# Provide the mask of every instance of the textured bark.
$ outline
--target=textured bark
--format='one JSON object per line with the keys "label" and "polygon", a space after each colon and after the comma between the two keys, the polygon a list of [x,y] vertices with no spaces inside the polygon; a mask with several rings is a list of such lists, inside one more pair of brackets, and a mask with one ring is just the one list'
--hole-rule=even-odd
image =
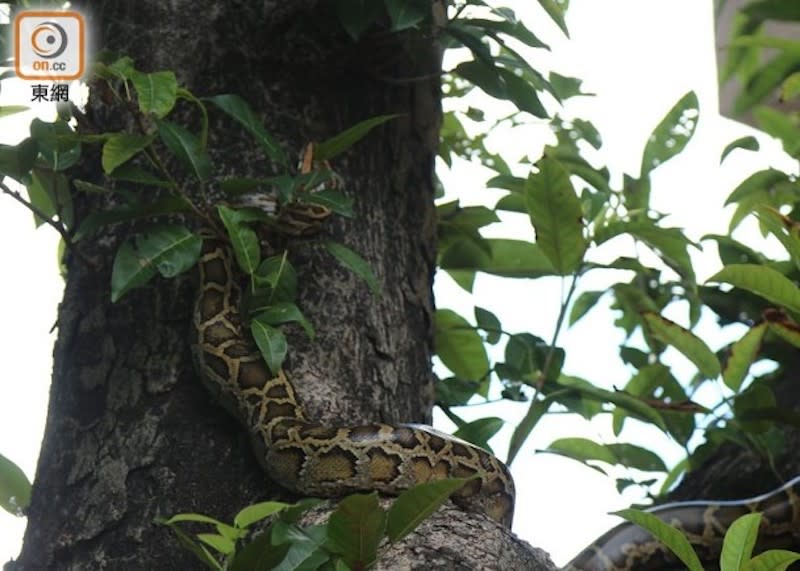
{"label": "textured bark", "polygon": [[[329,423],[429,421],[433,395],[430,371],[431,320],[435,235],[432,170],[440,117],[438,79],[397,82],[397,78],[434,74],[440,67],[440,54],[432,42],[374,33],[355,45],[343,34],[329,2],[228,2],[95,2],[84,10],[98,46],[131,56],[142,70],[175,69],[180,81],[198,95],[240,93],[263,117],[268,129],[293,150],[310,140],[321,140],[370,115],[403,113],[335,164],[356,202],[356,218],[330,224],[324,236],[286,244],[299,273],[300,304],[317,329],[313,343],[291,329],[289,369],[310,417]],[[286,493],[268,482],[253,457],[244,431],[208,396],[196,378],[189,354],[189,327],[195,276],[157,281],[110,304],[109,285],[113,251],[131,229],[124,225],[83,246],[101,263],[94,269],[71,255],[65,296],[59,312],[50,405],[24,545],[14,570],[69,569],[191,569],[199,566],[153,519],[181,512],[201,512],[227,521],[244,505],[269,497],[286,497]],[[438,532],[411,536],[404,556],[407,569],[421,568],[435,552],[440,562],[459,561],[449,568],[535,569],[532,557],[549,569],[548,559],[506,532],[488,528],[480,516],[443,514],[430,521]],[[217,175],[268,175],[271,167],[243,130],[218,113],[212,115],[212,148]],[[362,281],[338,265],[321,247],[320,240],[331,237],[362,253],[377,274],[383,293],[374,297]],[[119,128],[125,120],[119,110],[93,96],[86,114],[101,130]],[[82,163],[80,177],[102,183],[97,157],[90,154]],[[77,207],[80,216],[100,206],[97,197],[83,197]],[[463,542],[471,543],[478,561],[468,561]],[[189,105],[182,104],[178,112],[197,124]],[[456,535],[466,522],[473,526],[467,538]],[[503,557],[504,565],[485,560],[492,553]]]}

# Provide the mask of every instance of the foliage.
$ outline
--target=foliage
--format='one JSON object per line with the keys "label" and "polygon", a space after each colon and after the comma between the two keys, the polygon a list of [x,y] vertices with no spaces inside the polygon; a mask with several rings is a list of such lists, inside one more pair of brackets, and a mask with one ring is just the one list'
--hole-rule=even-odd
{"label": "foliage", "polygon": [[[464,289],[471,292],[477,272],[534,280],[550,276],[564,280],[559,316],[549,342],[526,332],[509,332],[489,309],[476,306],[474,322],[446,308],[437,311],[437,353],[452,375],[439,383],[436,402],[458,426],[465,423],[453,408],[486,401],[491,378],[500,381],[503,399],[529,401],[529,411],[515,429],[507,456],[511,462],[545,413],[571,412],[589,419],[608,412],[617,436],[630,418],[651,424],[685,447],[687,460],[671,468],[666,479],[671,483],[725,441],[745,445],[768,457],[774,452],[769,444],[781,423],[797,424],[796,414],[778,408],[770,386],[772,375],[752,375],[753,364],[785,353],[790,346],[798,346],[800,235],[797,180],[775,169],[753,174],[731,193],[727,203],[735,205],[730,232],[746,217],[755,217],[764,231],[782,243],[788,258],[772,261],[730,236],[705,236],[702,241],[717,246],[723,266],[706,284],[697,283],[690,253],[701,247],[678,228],[665,225],[665,215],[650,207],[651,174],[689,144],[700,112],[694,93],[684,95],[654,128],[644,148],[638,178],[624,173],[621,187],[613,187],[610,170],[587,161],[585,149],[600,149],[602,136],[587,120],[554,117],[551,122],[556,139],[540,155],[513,166],[484,147],[485,135],[468,138],[463,121],[482,122],[484,133],[498,127],[472,111],[449,111],[445,116],[441,156],[449,167],[459,155],[496,172],[487,185],[508,192],[493,207],[464,206],[456,200],[439,204],[439,265]],[[557,342],[566,316],[571,327],[602,301],[620,313],[616,323],[626,336],[619,355],[634,371],[628,383],[612,392],[596,387],[600,379],[579,379],[568,373],[569,359]],[[631,442],[600,443],[585,439],[559,438],[546,449],[605,471],[598,462],[652,473],[670,470],[647,449]],[[506,212],[529,215],[537,240],[533,241],[485,239],[483,232]],[[743,323],[749,327],[734,343],[713,348],[693,330],[702,313],[715,312],[722,326]],[[765,130],[780,139],[789,155],[798,158],[797,114],[788,117],[764,106],[757,113]],[[758,39],[733,42],[752,50],[779,46],[784,59],[793,54],[794,70],[800,60],[796,46],[760,35]],[[670,373],[668,347],[683,355],[697,369],[694,378],[680,382]],[[702,385],[721,382],[724,388],[720,401],[709,408],[694,402],[693,395]],[[619,281],[604,291],[583,290],[583,277],[596,272],[615,272]],[[608,242],[633,241],[638,254],[601,264]],[[751,32],[776,13],[762,1],[759,9],[745,10]],[[758,149],[757,141],[751,137],[732,142],[721,153],[723,159],[731,153]],[[796,98],[795,78],[787,72],[771,85]],[[677,305],[688,309],[685,319],[673,321],[664,316]],[[502,121],[513,126],[524,122],[523,106]],[[706,444],[694,449],[689,443],[698,430],[705,434]],[[757,79],[747,83],[754,102],[758,93],[763,84]],[[638,482],[628,477],[617,480],[620,489]],[[505,341],[505,353],[500,358],[494,346]],[[456,98],[464,95],[452,78]],[[652,483],[649,474],[637,483]],[[745,70],[758,75],[758,65]]]}
{"label": "foliage", "polygon": [[7,512],[17,516],[22,516],[30,501],[31,489],[31,485],[24,472],[14,463],[0,453],[0,506]]}
{"label": "foliage", "polygon": [[[269,501],[247,506],[236,515],[232,525],[201,514],[179,514],[159,522],[170,527],[182,544],[211,569],[236,571],[308,569],[361,571],[371,568],[378,559],[380,551],[405,537],[467,481],[463,479],[447,479],[421,484],[405,491],[395,500],[388,511],[380,506],[377,493],[351,495],[341,500],[324,524],[302,525],[297,521],[305,511],[320,504],[319,500],[306,499],[294,505]],[[182,526],[190,522],[213,526],[213,533],[196,533],[193,539]],[[268,518],[267,526],[261,525]],[[217,557],[224,558],[222,564]]]}
{"label": "foliage", "polygon": [[[741,516],[734,521],[726,532],[719,561],[721,571],[783,571],[790,565],[800,559],[800,553],[786,550],[776,549],[765,551],[756,556],[752,555],[762,517],[760,513],[752,513]],[[654,514],[635,509],[627,509],[616,512],[616,514],[647,530],[672,551],[689,571],[702,571],[703,567],[689,540],[682,532],[666,523]]]}

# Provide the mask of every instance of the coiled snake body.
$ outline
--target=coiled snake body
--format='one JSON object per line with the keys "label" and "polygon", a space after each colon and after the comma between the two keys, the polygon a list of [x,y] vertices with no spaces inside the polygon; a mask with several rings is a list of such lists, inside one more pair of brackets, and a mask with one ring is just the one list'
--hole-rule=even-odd
{"label": "coiled snake body", "polygon": [[[698,551],[702,561],[714,561],[718,557],[724,535],[734,520],[743,515],[755,512],[762,512],[762,521],[759,533],[759,547],[763,549],[777,547],[800,547],[800,475],[779,488],[767,494],[739,501],[700,501],[680,502],[656,507],[650,511],[666,522],[681,530]],[[564,571],[664,571],[672,569],[686,569],[668,554],[665,546],[655,541],[647,531],[630,523],[624,523],[614,528],[599,538],[565,566]]]}
{"label": "coiled snake body", "polygon": [[335,497],[358,491],[374,490],[393,495],[418,483],[450,477],[473,478],[451,498],[462,508],[483,513],[509,528],[512,522],[514,503],[514,484],[507,467],[491,454],[468,443],[423,426],[377,424],[326,427],[307,419],[297,398],[295,389],[284,373],[271,374],[256,346],[244,329],[238,306],[240,296],[232,266],[232,255],[227,245],[218,240],[206,239],[199,262],[200,284],[194,315],[194,356],[202,380],[221,402],[249,430],[258,459],[272,480],[291,491],[308,496]]}
{"label": "coiled snake body", "polygon": [[[238,305],[240,297],[228,245],[217,239],[205,239],[199,264],[200,285],[193,318],[194,332],[193,354],[203,382],[219,400],[249,431],[258,460],[272,480],[295,493],[308,496],[335,497],[358,491],[375,490],[392,495],[419,483],[450,477],[473,478],[451,498],[463,509],[480,512],[510,528],[514,507],[514,484],[507,467],[490,453],[456,438],[420,425],[375,424],[327,427],[307,419],[291,382],[282,371],[271,375],[259,351],[244,328]],[[755,511],[764,512],[763,536],[800,541],[800,476],[770,494],[736,502],[687,502],[662,506],[653,510],[658,516],[688,533],[693,544],[713,550],[735,517]],[[564,568],[571,571],[638,571],[675,568],[660,545],[647,532],[631,524],[621,524],[598,539]]]}

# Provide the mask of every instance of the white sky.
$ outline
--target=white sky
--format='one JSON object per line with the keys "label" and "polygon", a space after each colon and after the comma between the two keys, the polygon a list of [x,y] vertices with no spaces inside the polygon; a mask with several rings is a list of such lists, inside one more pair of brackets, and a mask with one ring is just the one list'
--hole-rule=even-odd
{"label": "white sky", "polygon": [[[694,240],[707,233],[725,233],[731,210],[721,210],[725,197],[746,175],[769,165],[791,169],[775,141],[761,135],[762,152],[736,151],[720,168],[719,156],[726,143],[756,131],[717,116],[717,94],[711,0],[573,0],[568,19],[572,40],[566,41],[532,1],[507,1],[541,38],[551,44],[554,54],[538,53],[532,64],[584,79],[584,89],[598,96],[572,101],[566,115],[591,119],[603,136],[602,160],[616,173],[638,174],[642,149],[651,130],[679,98],[690,89],[698,93],[701,108],[698,128],[686,151],[653,173],[653,207],[672,214],[671,225],[685,226]],[[0,312],[7,326],[0,329],[0,452],[20,465],[32,479],[45,420],[54,334],[50,334],[63,285],[56,266],[56,232],[46,227],[33,231],[32,217],[10,198],[0,194],[0,258],[5,269],[0,287]],[[609,442],[608,419],[586,423],[564,415],[550,415],[542,421],[513,465],[518,492],[514,530],[532,544],[546,549],[560,566],[618,520],[606,513],[626,506],[637,497],[618,497],[612,480],[569,460],[534,452],[561,436],[583,436]],[[558,310],[559,284],[556,279],[512,281],[480,276],[474,300],[442,275],[436,282],[437,306],[454,308],[469,318],[474,304],[494,310],[508,331],[528,331],[549,340]],[[607,307],[592,312],[574,328],[563,331],[561,342],[569,356],[564,371],[608,386],[625,384],[631,373],[617,357],[622,335],[609,327],[612,317]],[[481,187],[489,173],[474,165],[458,164],[458,173],[442,173],[446,188],[458,188],[465,204],[493,204],[498,195]],[[515,157],[537,154],[546,136],[541,128],[529,128],[491,139],[493,147]],[[526,405],[507,404],[473,407],[466,416],[499,416],[509,423],[492,444],[504,456],[511,431],[526,410]],[[679,447],[640,424],[632,423],[622,439],[657,448],[671,464],[681,459]],[[18,554],[25,521],[0,511],[0,562]],[[0,120],[0,143],[12,143],[26,136],[29,115],[21,121]],[[503,235],[534,236],[526,219],[512,216],[505,227],[492,231]],[[30,87],[14,90],[4,81],[0,104],[28,104]],[[714,249],[707,246],[705,255],[697,257],[700,280],[719,269]],[[588,277],[584,289],[600,289],[611,283],[608,276]],[[684,359],[676,358],[674,372],[680,380],[694,373]],[[707,339],[714,350],[732,337],[728,334]],[[685,311],[676,306],[667,315],[685,324]],[[441,428],[449,428],[448,422],[436,416]],[[708,320],[701,331],[714,331]]]}

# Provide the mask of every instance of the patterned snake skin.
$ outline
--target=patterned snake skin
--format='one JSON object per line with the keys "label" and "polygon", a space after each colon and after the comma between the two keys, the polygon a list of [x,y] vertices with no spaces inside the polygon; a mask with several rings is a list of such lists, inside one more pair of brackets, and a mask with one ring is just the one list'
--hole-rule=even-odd
{"label": "patterned snake skin", "polygon": [[[759,534],[759,544],[761,548],[800,546],[800,475],[779,488],[767,494],[739,501],[708,502],[704,501],[681,502],[659,506],[649,511],[687,534],[691,543],[697,548],[703,561],[712,561],[718,558],[724,534],[736,518],[749,513],[762,512],[762,522]],[[624,523],[614,528],[599,538],[565,566],[563,571],[662,571],[686,568],[669,555],[663,545],[653,539],[647,531],[630,523]]]}
{"label": "patterned snake skin", "polygon": [[507,467],[491,454],[466,442],[421,425],[370,424],[359,426],[324,426],[307,419],[293,386],[283,371],[271,374],[254,342],[244,328],[238,306],[240,294],[234,275],[231,252],[227,244],[214,238],[206,239],[199,263],[200,284],[193,322],[195,335],[193,353],[202,381],[219,400],[249,430],[257,457],[270,478],[287,489],[304,496],[335,497],[358,491],[376,490],[388,494],[395,494],[416,484],[451,477],[473,478],[451,498],[461,508],[482,513],[510,528],[514,507],[514,484]]}

